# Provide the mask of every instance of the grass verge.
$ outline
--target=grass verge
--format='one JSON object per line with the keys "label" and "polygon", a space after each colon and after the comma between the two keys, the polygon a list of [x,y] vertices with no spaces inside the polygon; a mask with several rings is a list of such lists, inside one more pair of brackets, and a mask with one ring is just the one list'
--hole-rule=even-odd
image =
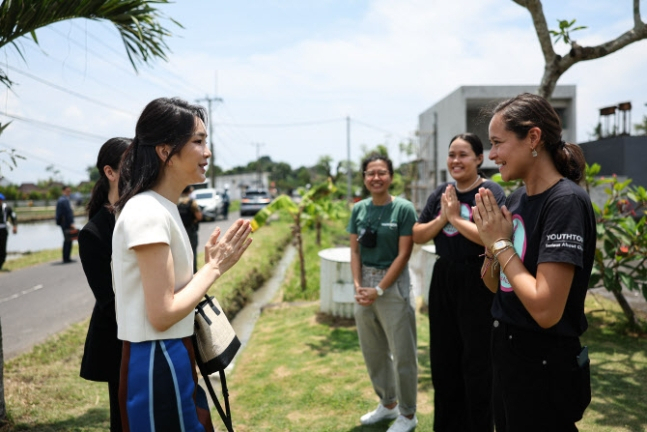
{"label": "grass verge", "polygon": [[[385,424],[365,428],[359,424],[359,416],[375,407],[377,399],[372,390],[359,349],[357,334],[352,322],[336,321],[317,313],[318,305],[275,308],[265,310],[247,347],[238,361],[232,377],[229,381],[232,398],[232,408],[237,431],[385,431]],[[584,417],[577,425],[580,430],[593,432],[626,431],[637,432],[647,430],[647,413],[644,408],[647,392],[647,342],[645,338],[617,333],[622,328],[623,314],[613,301],[589,297],[586,303],[591,326],[582,339],[591,348],[593,400]],[[428,354],[429,338],[426,313],[417,315],[419,373],[418,396],[419,431],[432,431],[433,415],[433,395]]]}
{"label": "grass verge", "polygon": [[298,257],[294,261],[286,273],[282,291],[284,301],[290,302],[302,300],[315,300],[319,299],[320,275],[320,259],[317,252],[325,249],[335,247],[349,247],[349,236],[345,229],[345,225],[344,221],[326,221],[322,224],[321,245],[316,245],[316,231],[313,229],[304,229],[302,233],[304,250],[306,281],[306,289],[302,290],[300,279],[300,263]]}
{"label": "grass verge", "polygon": [[[282,257],[285,249],[289,244],[292,237],[290,224],[286,218],[272,221],[270,228],[260,230],[253,234],[253,242],[237,264],[220,278],[208,292],[216,296],[227,316],[231,317],[235,316],[248,300],[254,291],[261,287],[264,282],[270,278],[276,265]],[[198,262],[204,263],[204,250],[198,254]]]}
{"label": "grass verge", "polygon": [[[234,420],[237,432],[266,431],[385,431],[385,424],[368,427],[360,427],[358,419],[361,414],[374,408],[377,401],[370,384],[359,349],[357,335],[352,321],[335,319],[318,314],[318,305],[294,306],[283,305],[275,308],[266,308],[256,325],[254,333],[245,350],[241,353],[229,382]],[[3,432],[23,430],[38,431],[98,431],[108,429],[107,387],[100,383],[91,383],[78,378],[78,370],[87,323],[76,326],[38,347],[31,353],[7,363],[5,374],[7,407],[14,426],[4,427]],[[647,413],[644,408],[647,392],[647,342],[645,338],[622,334],[623,315],[615,303],[604,298],[596,299],[589,297],[587,301],[587,315],[591,325],[582,340],[591,348],[593,400],[584,417],[578,424],[580,430],[594,432],[635,432],[647,430]],[[419,390],[418,405],[419,431],[431,430],[433,419],[433,392],[428,357],[429,343],[427,315],[418,313]]]}
{"label": "grass verge", "polygon": [[[25,253],[16,258],[9,260],[5,262],[1,271],[14,271],[49,262],[62,260],[62,251],[60,247],[56,249],[42,250],[43,251]],[[78,258],[78,244],[74,241],[71,253],[72,258]]]}
{"label": "grass verge", "polygon": [[[88,324],[88,319],[53,337],[43,344],[37,346],[30,352],[5,363],[5,395],[9,424],[0,430],[4,432],[21,430],[40,431],[96,431],[109,429],[109,416],[107,386],[103,383],[96,383],[83,380],[78,376]],[[254,290],[258,289],[271,274],[275,265],[280,259],[291,238],[291,230],[287,221],[275,221],[269,227],[254,234],[254,241],[239,263],[221,277],[209,291],[216,294],[224,310],[230,317],[234,316]],[[34,253],[11,261],[16,269],[58,258],[60,250]]]}

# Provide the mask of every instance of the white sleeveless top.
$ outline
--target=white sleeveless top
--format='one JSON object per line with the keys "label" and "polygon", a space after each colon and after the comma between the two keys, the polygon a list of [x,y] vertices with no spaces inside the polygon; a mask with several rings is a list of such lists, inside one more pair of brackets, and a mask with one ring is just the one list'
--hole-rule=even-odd
{"label": "white sleeveless top", "polygon": [[112,262],[113,282],[115,293],[116,309],[119,339],[134,342],[189,337],[194,331],[194,313],[191,313],[164,332],[157,331],[148,320],[145,305],[144,292],[139,267],[134,249],[135,246],[158,243],[169,244],[172,256],[175,280],[175,293],[183,288],[193,277],[193,253],[187,233],[183,226],[176,204],[153,191],[149,190],[138,194],[131,198],[117,216],[112,242],[113,248]]}

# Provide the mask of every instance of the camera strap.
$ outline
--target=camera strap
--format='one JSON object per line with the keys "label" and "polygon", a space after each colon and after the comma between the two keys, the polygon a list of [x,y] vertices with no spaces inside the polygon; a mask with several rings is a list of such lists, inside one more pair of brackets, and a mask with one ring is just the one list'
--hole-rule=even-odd
{"label": "camera strap", "polygon": [[[377,219],[378,225],[381,220],[381,218],[386,207],[393,202],[393,201],[392,197],[391,199],[387,204],[383,205],[381,210]],[[367,223],[367,228],[372,228],[372,225],[373,219],[369,219]],[[369,204],[369,209],[371,209],[375,207],[371,201]],[[375,211],[371,211],[371,214],[374,215]],[[367,210],[367,215],[369,212],[369,210]],[[377,230],[378,226],[374,229]]]}

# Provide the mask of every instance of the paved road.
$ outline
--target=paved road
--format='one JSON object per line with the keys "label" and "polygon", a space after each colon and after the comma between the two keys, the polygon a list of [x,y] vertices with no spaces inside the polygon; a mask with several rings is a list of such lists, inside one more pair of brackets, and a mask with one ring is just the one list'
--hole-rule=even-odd
{"label": "paved road", "polygon": [[[90,316],[94,303],[94,298],[85,278],[80,261],[77,256],[77,261],[70,264],[63,264],[59,262],[48,263],[8,273],[0,272],[0,318],[2,325],[3,346],[5,359],[10,359],[30,349],[36,344],[45,341],[48,337],[66,329],[69,325],[82,321]],[[205,222],[200,224],[199,241],[202,246],[214,228],[219,225],[224,232],[236,219],[239,213],[230,213],[229,221]]]}

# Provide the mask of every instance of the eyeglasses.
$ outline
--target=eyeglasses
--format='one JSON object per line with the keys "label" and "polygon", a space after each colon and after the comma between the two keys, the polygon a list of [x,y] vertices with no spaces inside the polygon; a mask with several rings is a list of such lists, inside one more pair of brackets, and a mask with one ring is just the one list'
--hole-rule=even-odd
{"label": "eyeglasses", "polygon": [[381,178],[386,176],[390,174],[388,170],[372,170],[370,171],[364,171],[364,176],[367,178],[371,178],[377,175],[377,176]]}

